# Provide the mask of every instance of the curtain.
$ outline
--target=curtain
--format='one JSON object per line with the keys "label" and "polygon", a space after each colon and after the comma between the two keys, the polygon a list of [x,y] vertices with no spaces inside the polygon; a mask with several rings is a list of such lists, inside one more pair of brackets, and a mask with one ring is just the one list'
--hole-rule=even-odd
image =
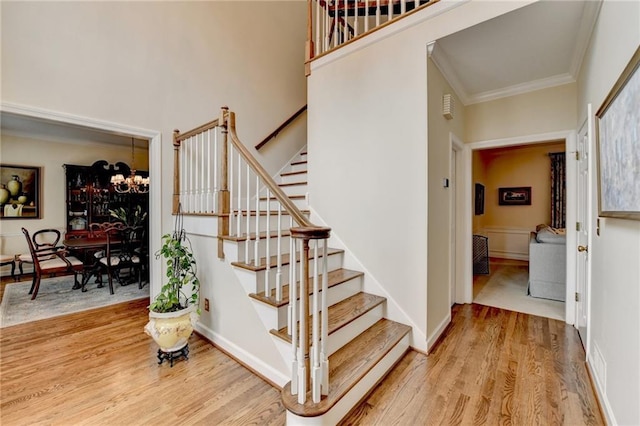
{"label": "curtain", "polygon": [[560,153],[549,153],[551,161],[551,222],[550,226],[554,228],[566,228],[566,193],[565,152]]}

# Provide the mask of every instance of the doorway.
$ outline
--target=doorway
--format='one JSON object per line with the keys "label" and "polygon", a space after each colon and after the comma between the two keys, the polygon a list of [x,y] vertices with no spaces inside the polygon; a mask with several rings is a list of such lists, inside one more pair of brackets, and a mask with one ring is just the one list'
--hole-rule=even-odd
{"label": "doorway", "polygon": [[[464,214],[466,223],[465,228],[469,230],[464,239],[464,271],[462,297],[465,303],[472,303],[473,297],[472,251],[471,236],[474,230],[473,189],[474,184],[473,173],[473,151],[495,148],[503,148],[538,144],[553,141],[564,141],[566,152],[575,152],[576,136],[574,131],[566,131],[520,137],[470,143],[465,146],[465,185]],[[567,323],[573,324],[575,317],[575,303],[572,298],[575,291],[575,254],[567,251],[566,300],[563,318]],[[566,185],[567,201],[566,223],[575,223],[575,200],[576,191],[575,162],[567,161]],[[571,227],[567,225],[566,245],[567,249],[575,246],[576,233]],[[566,159],[570,160],[570,156]]]}

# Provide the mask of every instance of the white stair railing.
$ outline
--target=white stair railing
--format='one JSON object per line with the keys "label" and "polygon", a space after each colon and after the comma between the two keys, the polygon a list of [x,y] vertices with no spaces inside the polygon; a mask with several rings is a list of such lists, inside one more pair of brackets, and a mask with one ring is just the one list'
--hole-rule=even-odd
{"label": "white stair railing", "polygon": [[359,37],[388,22],[402,17],[408,13],[424,5],[436,3],[440,0],[308,0],[308,31],[307,62],[318,56],[335,48],[355,38]]}
{"label": "white stair railing", "polygon": [[[272,297],[277,301],[282,301],[285,275],[285,268],[289,268],[289,316],[288,321],[292,342],[292,394],[297,394],[300,404],[305,402],[309,392],[314,402],[319,402],[322,395],[328,392],[328,365],[326,345],[328,328],[327,285],[327,244],[331,228],[315,226],[296,206],[268,174],[237,137],[234,113],[223,107],[220,118],[183,134],[174,130],[174,214],[179,203],[184,214],[218,216],[218,257],[224,257],[222,240],[227,237],[233,237],[244,245],[244,250],[238,252],[241,261],[264,274],[264,288],[257,288],[256,292],[264,291],[266,297]],[[290,244],[283,243],[283,239],[290,236]]]}

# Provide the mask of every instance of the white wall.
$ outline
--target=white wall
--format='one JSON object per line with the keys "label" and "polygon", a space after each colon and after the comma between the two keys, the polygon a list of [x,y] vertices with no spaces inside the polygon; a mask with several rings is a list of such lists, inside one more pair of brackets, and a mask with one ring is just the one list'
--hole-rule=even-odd
{"label": "white wall", "polygon": [[[158,178],[153,191],[162,198],[160,212],[150,212],[162,216],[163,232],[172,228],[171,205],[173,166],[172,132],[175,127],[184,131],[217,117],[221,106],[226,104],[237,113],[237,130],[242,141],[252,147],[306,102],[306,84],[304,72],[304,47],[306,23],[306,2],[3,2],[1,19],[2,75],[2,102],[83,117],[161,133],[162,170],[155,170]],[[248,297],[233,297],[227,306],[240,305],[218,319],[215,312],[203,316],[202,321],[223,337],[241,347],[251,339],[252,333],[265,333],[263,326],[252,317],[242,315],[251,303]],[[282,135],[276,143],[290,148],[271,149],[260,157],[266,169],[275,173],[306,142]],[[231,296],[219,289],[239,284],[223,273],[218,276],[207,272],[202,283],[216,308]],[[242,349],[259,354],[261,338],[256,334],[255,345]],[[159,283],[152,283],[152,289],[159,289]],[[215,250],[206,254],[214,258]],[[199,263],[208,263],[205,256]]]}
{"label": "white wall", "polygon": [[[423,335],[427,335],[427,59],[426,46],[429,42],[497,15],[523,6],[526,2],[468,2],[446,11],[453,3],[441,2],[405,20],[406,27],[390,26],[380,30],[373,36],[352,44],[336,55],[314,62],[308,82],[309,114],[309,186],[312,207],[340,237],[354,254],[410,317]],[[448,214],[448,203],[439,214]],[[426,22],[420,20],[441,12]]]}
{"label": "white wall", "polygon": [[[428,188],[428,215],[427,298],[427,334],[430,344],[434,342],[450,320],[450,294],[451,250],[446,250],[449,245],[453,214],[450,208],[453,185],[457,185],[461,193],[465,182],[455,182],[451,172],[451,152],[450,133],[462,139],[466,118],[466,109],[433,61],[428,59],[427,69],[428,81]],[[442,113],[442,99],[445,94],[451,94],[454,99],[454,118],[446,119]],[[453,183],[445,189],[442,181],[447,178]]]}
{"label": "white wall", "polygon": [[[592,274],[589,363],[594,373],[598,389],[604,400],[604,408],[610,424],[633,425],[640,423],[640,221],[600,218],[600,236],[596,235],[595,220],[590,230],[593,239],[589,251],[592,268]],[[578,81],[578,96],[579,124],[586,120],[586,103],[592,103],[595,114],[640,43],[640,2],[604,1]],[[597,174],[592,167],[593,197],[593,218],[597,217]],[[606,366],[606,376],[598,372],[598,353],[602,354],[602,361]],[[596,153],[592,146],[591,152]]]}

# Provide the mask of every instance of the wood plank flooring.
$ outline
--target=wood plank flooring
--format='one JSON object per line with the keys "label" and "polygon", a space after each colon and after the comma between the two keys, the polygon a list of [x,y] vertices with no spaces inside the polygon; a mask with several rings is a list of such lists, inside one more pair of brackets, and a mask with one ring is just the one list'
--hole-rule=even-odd
{"label": "wood plank flooring", "polygon": [[584,364],[584,353],[575,329],[560,321],[473,304],[469,305],[456,305],[453,310],[453,320],[440,343],[428,357],[416,352],[409,352],[359,407],[343,420],[342,425],[535,425],[604,425]]}
{"label": "wood plank flooring", "polygon": [[[0,329],[0,423],[4,426],[35,424],[68,425],[134,425],[205,424],[210,425],[285,424],[285,414],[279,392],[197,335],[190,339],[190,360],[176,362],[172,369],[167,363],[157,366],[155,343],[141,331],[147,321],[146,300]],[[575,330],[561,322],[477,305],[461,305],[454,308],[453,322],[444,339],[429,357],[410,351],[366,400],[343,421],[344,425],[508,424],[519,425],[542,424],[591,425],[603,424],[583,362],[584,354]]]}
{"label": "wood plank flooring", "polygon": [[175,361],[172,368],[166,362],[159,366],[156,359],[157,348],[152,340],[142,332],[147,320],[148,299],[2,329],[0,422],[3,426],[47,424],[56,425],[74,425],[83,424],[104,425],[247,424],[282,425],[285,421],[285,413],[281,401],[280,392],[195,334],[191,337],[189,361]]}

